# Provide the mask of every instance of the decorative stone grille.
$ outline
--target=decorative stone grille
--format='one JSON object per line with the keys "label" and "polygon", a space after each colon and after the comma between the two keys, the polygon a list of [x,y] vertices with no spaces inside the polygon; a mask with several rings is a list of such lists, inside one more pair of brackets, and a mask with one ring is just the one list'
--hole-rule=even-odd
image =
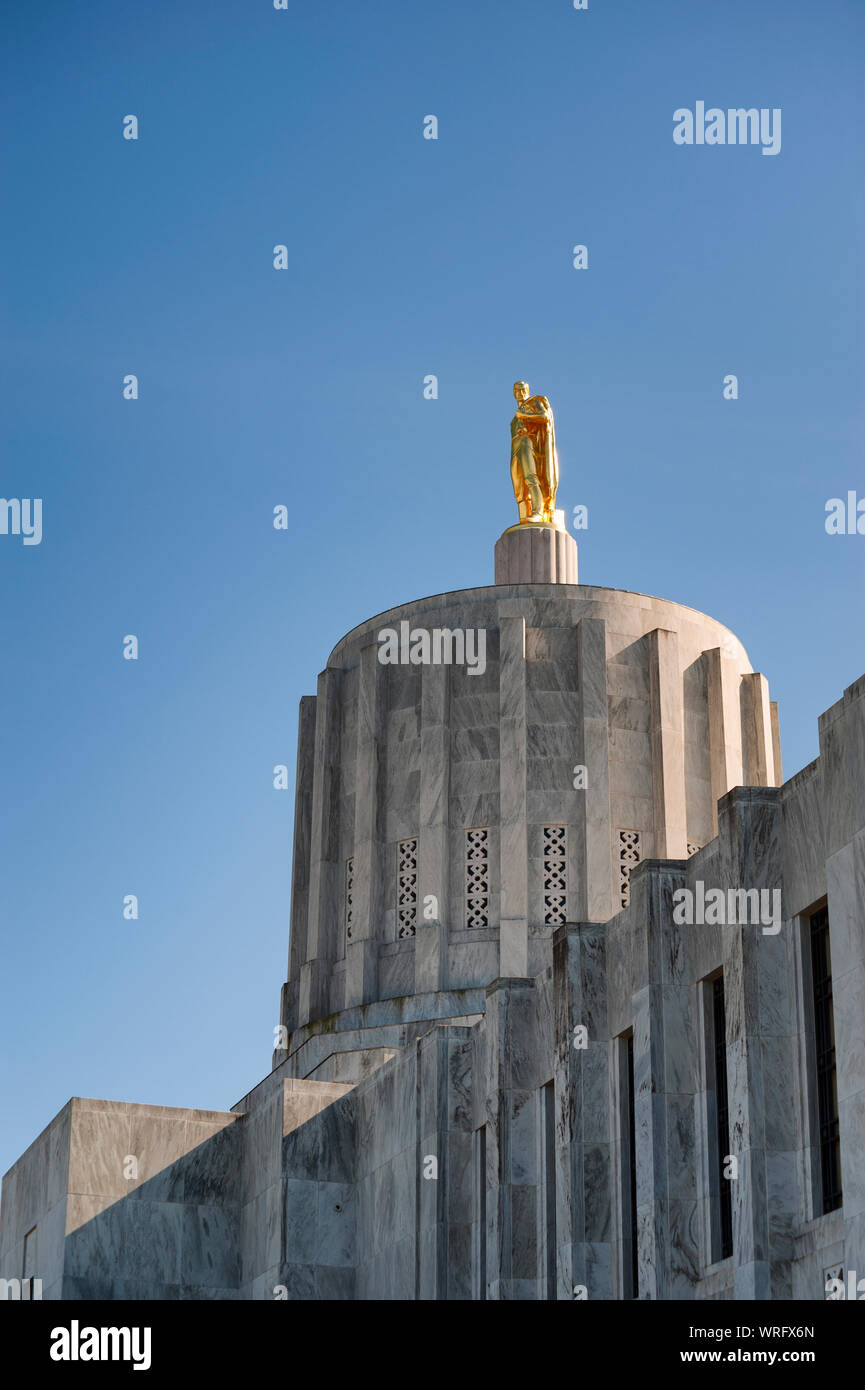
{"label": "decorative stone grille", "polygon": [[635,830],[619,829],[618,836],[619,897],[621,907],[626,908],[630,902],[630,876],[632,868],[641,861],[641,832]]}
{"label": "decorative stone grille", "polygon": [[567,920],[566,886],[567,860],[567,832],[565,826],[543,826],[544,921],[546,925],[563,925]]}
{"label": "decorative stone grille", "polygon": [[397,893],[398,907],[398,939],[404,939],[416,935],[417,911],[418,865],[417,861],[418,843],[417,837],[403,840],[398,843]]}
{"label": "decorative stone grille", "polygon": [[489,874],[489,830],[485,828],[475,828],[466,830],[465,877],[466,909],[466,927],[485,927],[489,925],[489,903],[490,897]]}
{"label": "decorative stone grille", "polygon": [[353,918],[353,890],[354,860],[352,856],[346,861],[345,870],[345,918],[346,940],[352,940]]}

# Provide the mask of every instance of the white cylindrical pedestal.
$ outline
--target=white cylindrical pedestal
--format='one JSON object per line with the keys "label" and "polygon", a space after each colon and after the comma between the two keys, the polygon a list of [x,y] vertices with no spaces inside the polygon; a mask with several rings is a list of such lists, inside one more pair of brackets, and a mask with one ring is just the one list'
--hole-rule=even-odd
{"label": "white cylindrical pedestal", "polygon": [[504,532],[495,545],[495,585],[530,583],[578,583],[578,548],[576,542],[566,531],[551,524],[525,523],[510,528]]}

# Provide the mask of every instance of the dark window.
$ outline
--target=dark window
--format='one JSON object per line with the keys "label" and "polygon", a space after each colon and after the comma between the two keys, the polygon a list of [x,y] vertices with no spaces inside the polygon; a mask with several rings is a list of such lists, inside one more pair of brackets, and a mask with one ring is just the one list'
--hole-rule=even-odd
{"label": "dark window", "polygon": [[720,1243],[718,1258],[725,1259],[733,1254],[732,1225],[732,1201],[731,1180],[725,1174],[730,1145],[727,1066],[725,997],[723,975],[719,975],[712,982],[714,1072],[716,1112],[716,1159],[718,1179]]}
{"label": "dark window", "polygon": [[36,1229],[35,1225],[30,1231],[25,1234],[24,1243],[23,1275],[21,1291],[21,1299],[26,1300],[34,1299],[33,1284],[36,1271],[35,1265],[36,1255]]}
{"label": "dark window", "polygon": [[541,1089],[543,1151],[544,1155],[543,1176],[544,1266],[542,1276],[544,1283],[544,1298],[555,1300],[557,1289],[556,1207],[555,1148],[555,1108],[554,1083],[550,1082]]}
{"label": "dark window", "polygon": [[637,1215],[636,1159],[635,1091],[634,1070],[634,1044],[633,1033],[629,1033],[626,1042],[625,1095],[628,1139],[625,1169],[627,1198],[626,1231],[629,1238],[625,1240],[626,1256],[626,1276],[631,1286],[626,1291],[630,1298],[639,1299]]}
{"label": "dark window", "polygon": [[476,1132],[477,1137],[476,1182],[478,1226],[478,1300],[485,1301],[487,1297],[487,1221],[486,1198],[486,1170],[487,1166],[486,1147],[486,1126],[482,1126]]}
{"label": "dark window", "polygon": [[831,965],[828,912],[825,906],[810,916],[810,941],[814,1016],[815,1060],[822,1199],[822,1212],[827,1213],[839,1207],[842,1200],[838,1109]]}

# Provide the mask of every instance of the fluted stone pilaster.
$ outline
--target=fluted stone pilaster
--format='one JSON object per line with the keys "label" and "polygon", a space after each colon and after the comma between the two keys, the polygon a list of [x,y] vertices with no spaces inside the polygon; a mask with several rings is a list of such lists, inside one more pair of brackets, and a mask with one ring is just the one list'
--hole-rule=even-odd
{"label": "fluted stone pilaster", "polygon": [[354,905],[352,937],[346,944],[345,1007],[366,1002],[376,996],[377,966],[383,888],[380,863],[382,846],[380,803],[380,768],[382,757],[385,677],[383,665],[378,661],[378,643],[369,643],[360,652],[357,709],[354,862]]}
{"label": "fluted stone pilaster", "polygon": [[[444,988],[447,966],[447,925],[450,919],[448,896],[449,865],[448,856],[450,757],[449,695],[450,687],[450,668],[445,665],[428,665],[422,670],[420,779],[419,796],[419,904],[415,953],[415,991],[422,992]],[[433,896],[437,909],[432,919],[425,916],[425,898]]]}
{"label": "fluted stone pilaster", "polygon": [[736,662],[719,648],[711,648],[703,653],[706,669],[710,755],[712,829],[717,834],[717,802],[731,787],[743,784],[742,729],[739,689],[740,674]]}
{"label": "fluted stone pilaster", "polygon": [[309,902],[307,920],[306,959],[301,970],[299,1020],[304,1023],[327,1012],[329,979],[336,946],[335,925],[339,915],[338,807],[340,753],[340,701],[342,672],[329,667],[319,675],[316,703],[314,768],[311,817]]}
{"label": "fluted stone pilaster", "polygon": [[682,678],[677,633],[658,628],[648,633],[654,818],[655,858],[686,858],[687,828],[685,781]]}
{"label": "fluted stone pilaster", "polygon": [[581,830],[584,851],[583,870],[580,876],[577,920],[603,921],[613,915],[614,907],[609,784],[609,734],[607,700],[606,629],[605,620],[583,616],[576,627],[579,719],[582,748],[582,763],[586,768],[587,785],[577,812],[577,823]]}
{"label": "fluted stone pilaster", "polygon": [[281,1022],[289,1031],[297,1025],[297,996],[301,970],[306,958],[309,902],[310,858],[314,771],[316,697],[306,696],[301,699],[299,708],[294,830],[293,842],[289,961],[286,993],[284,997]]}
{"label": "fluted stone pilaster", "polygon": [[743,757],[745,784],[756,786],[775,786],[773,736],[768,681],[761,673],[748,673],[741,676],[741,708]]}
{"label": "fluted stone pilaster", "polygon": [[502,617],[500,623],[500,783],[501,883],[500,975],[525,977],[528,967],[527,795],[526,646],[524,617]]}

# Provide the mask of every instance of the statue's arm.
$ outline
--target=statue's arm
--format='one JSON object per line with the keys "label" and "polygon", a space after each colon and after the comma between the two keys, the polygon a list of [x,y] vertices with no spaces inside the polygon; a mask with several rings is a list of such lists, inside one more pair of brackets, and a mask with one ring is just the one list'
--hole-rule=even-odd
{"label": "statue's arm", "polygon": [[517,415],[523,418],[534,419],[541,417],[552,418],[552,412],[548,399],[543,397],[534,397],[522,403],[518,408]]}

